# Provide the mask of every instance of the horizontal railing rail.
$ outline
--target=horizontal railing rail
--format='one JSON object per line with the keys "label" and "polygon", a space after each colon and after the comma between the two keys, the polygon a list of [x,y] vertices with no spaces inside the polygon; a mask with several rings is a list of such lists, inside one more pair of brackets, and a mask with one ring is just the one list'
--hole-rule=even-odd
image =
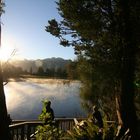
{"label": "horizontal railing rail", "polygon": [[[10,127],[10,131],[12,140],[31,140],[30,136],[36,132],[36,128],[38,125],[42,125],[43,123],[42,121],[36,120],[15,120],[11,122],[13,123],[8,127]],[[55,118],[55,120],[57,123],[60,129],[65,131],[69,130],[73,130],[72,129],[75,123],[74,122],[74,118]],[[83,120],[85,120],[88,118],[77,118],[75,119],[79,122]],[[114,121],[108,121],[106,122],[110,124],[115,123]]]}
{"label": "horizontal railing rail", "polygon": [[[38,120],[28,120],[30,121],[22,120],[14,120],[13,122],[12,120],[12,124],[8,127],[10,127],[10,131],[12,139],[13,140],[30,140],[30,135],[35,133],[36,129],[36,128],[38,125],[42,125],[44,123]],[[55,118],[55,120],[57,123],[60,129],[65,131],[70,130],[73,128],[74,124],[74,118]],[[79,121],[86,119],[87,118],[75,118]]]}

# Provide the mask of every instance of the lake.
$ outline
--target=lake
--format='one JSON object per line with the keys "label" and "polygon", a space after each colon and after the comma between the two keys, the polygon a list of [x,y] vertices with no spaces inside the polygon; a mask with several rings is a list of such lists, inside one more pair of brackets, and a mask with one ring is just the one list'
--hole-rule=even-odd
{"label": "lake", "polygon": [[52,107],[54,111],[55,117],[85,117],[85,112],[81,106],[81,101],[79,95],[79,89],[81,85],[79,81],[58,80],[56,79],[27,78],[25,81],[25,79],[20,81],[12,81],[10,82],[6,85],[4,87],[6,97],[6,101],[8,112],[11,116],[12,119],[37,119],[39,114],[41,113],[42,105],[42,100],[47,99],[51,101],[52,103]]}

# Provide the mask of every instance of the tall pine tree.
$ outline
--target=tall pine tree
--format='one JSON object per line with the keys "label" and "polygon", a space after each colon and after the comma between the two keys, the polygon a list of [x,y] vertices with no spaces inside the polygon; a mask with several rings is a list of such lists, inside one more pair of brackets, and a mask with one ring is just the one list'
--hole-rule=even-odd
{"label": "tall pine tree", "polygon": [[[77,55],[82,55],[90,64],[94,70],[100,72],[99,74],[104,78],[108,76],[109,81],[112,81],[112,87],[114,87],[114,92],[116,96],[118,117],[120,124],[122,127],[120,135],[128,129],[130,130],[131,137],[135,140],[138,139],[137,124],[137,118],[134,103],[135,88],[134,85],[135,78],[136,54],[138,57],[140,42],[139,44],[140,36],[140,4],[139,0],[97,0],[59,0],[58,5],[58,9],[59,13],[62,17],[62,21],[58,23],[55,19],[50,20],[48,26],[46,26],[46,30],[52,34],[60,39],[60,44],[64,46],[73,46]],[[94,86],[94,74],[90,84]]]}

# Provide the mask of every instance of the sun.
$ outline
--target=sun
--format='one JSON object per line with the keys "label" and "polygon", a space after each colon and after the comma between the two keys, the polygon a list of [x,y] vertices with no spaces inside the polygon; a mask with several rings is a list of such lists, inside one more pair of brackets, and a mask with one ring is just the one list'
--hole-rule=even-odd
{"label": "sun", "polygon": [[14,56],[15,50],[10,48],[11,47],[6,47],[2,46],[0,49],[0,60],[2,61],[6,61],[10,59]]}

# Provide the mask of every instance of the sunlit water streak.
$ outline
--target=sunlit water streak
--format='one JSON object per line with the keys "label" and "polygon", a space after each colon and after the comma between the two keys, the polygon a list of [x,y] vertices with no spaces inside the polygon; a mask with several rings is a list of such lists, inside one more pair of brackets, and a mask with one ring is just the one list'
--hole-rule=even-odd
{"label": "sunlit water streak", "polygon": [[5,88],[6,100],[8,111],[9,114],[11,115],[12,119],[37,119],[39,114],[41,113],[42,103],[40,102],[44,99],[48,99],[51,100],[53,109],[56,117],[80,117],[85,116],[84,110],[82,108],[80,103],[79,92],[80,82],[76,81],[70,82],[65,82],[61,80],[56,80],[36,79],[32,79],[30,78],[23,82],[10,82],[3,88]]}

